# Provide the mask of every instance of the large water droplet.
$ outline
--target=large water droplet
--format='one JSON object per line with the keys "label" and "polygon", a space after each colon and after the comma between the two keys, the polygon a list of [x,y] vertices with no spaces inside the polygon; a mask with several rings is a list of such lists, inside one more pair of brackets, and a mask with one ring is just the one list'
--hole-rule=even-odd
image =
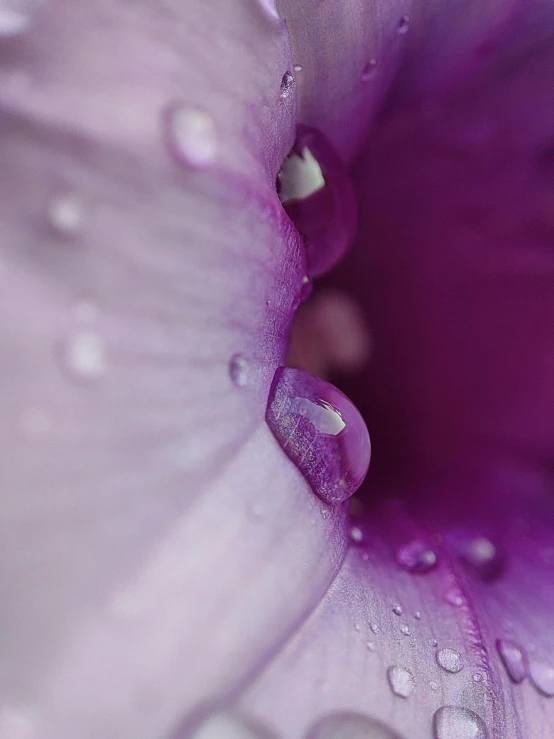
{"label": "large water droplet", "polygon": [[229,361],[229,365],[228,369],[231,380],[236,387],[245,387],[248,383],[250,369],[249,364],[245,357],[238,353],[233,355]]}
{"label": "large water droplet", "polygon": [[516,683],[521,683],[528,673],[528,660],[525,650],[516,642],[509,640],[498,639],[496,642],[496,647],[506,670],[510,678]]}
{"label": "large water droplet", "polygon": [[454,706],[443,706],[436,711],[434,715],[434,733],[435,739],[487,739],[488,735],[486,727],[483,721],[477,714],[470,710],[465,708]]}
{"label": "large water droplet", "polygon": [[476,574],[483,579],[491,579],[499,575],[501,570],[501,559],[495,546],[487,537],[476,537],[467,541],[462,548],[460,555],[463,562],[468,567]]}
{"label": "large water droplet", "polygon": [[72,377],[79,380],[94,380],[101,376],[106,370],[106,352],[104,343],[99,335],[89,330],[83,330],[72,334],[61,346],[60,357],[63,370]]}
{"label": "large water droplet", "polygon": [[401,17],[398,23],[397,28],[397,34],[403,35],[407,33],[409,29],[410,21],[410,16],[406,14]]}
{"label": "large water droplet", "polygon": [[44,3],[44,0],[0,0],[0,37],[9,37],[16,36],[27,31],[32,25],[37,12]]}
{"label": "large water droplet", "polygon": [[531,658],[529,662],[529,675],[532,682],[536,689],[542,694],[549,697],[554,697],[554,665],[548,663],[536,658]]}
{"label": "large water droplet", "polygon": [[191,733],[187,730],[179,729],[171,735],[171,739],[275,739],[273,732],[253,721],[230,711],[222,710],[214,713],[204,718]]}
{"label": "large water droplet", "polygon": [[459,673],[463,668],[463,661],[459,652],[450,648],[443,648],[436,653],[436,660],[439,666],[443,668],[446,671],[452,673]]}
{"label": "large water droplet", "polygon": [[400,735],[380,722],[365,715],[347,711],[343,711],[328,715],[316,722],[306,734],[306,739],[401,739]]}
{"label": "large water droplet", "polygon": [[79,232],[82,226],[84,214],[83,203],[75,193],[63,193],[54,197],[51,201],[48,207],[47,214],[48,221],[53,229],[63,236],[73,236]]}
{"label": "large water droplet", "polygon": [[218,153],[218,140],[215,125],[211,116],[205,111],[199,108],[186,105],[179,101],[174,101],[165,108],[162,116],[164,136],[169,151],[179,162],[194,168],[202,168],[212,165],[216,160]]}
{"label": "large water droplet", "polygon": [[388,668],[387,672],[387,676],[389,684],[393,693],[398,696],[404,698],[408,698],[413,692],[415,688],[415,680],[413,674],[407,669],[401,666],[396,665]]}
{"label": "large water droplet", "polygon": [[281,80],[280,87],[280,96],[284,99],[288,98],[294,89],[295,81],[294,75],[289,71],[287,70],[284,74]]}
{"label": "large water droplet", "polygon": [[431,570],[437,564],[437,557],[434,551],[424,541],[416,540],[400,548],[396,554],[396,560],[401,567],[409,572],[422,574]]}
{"label": "large water droplet", "polygon": [[349,399],[330,383],[300,370],[282,367],[276,371],[270,391],[265,421],[289,458],[293,461],[319,497],[326,503],[335,504],[346,500],[358,489],[368,469],[370,457],[370,443],[368,431],[359,412]]}
{"label": "large water droplet", "polygon": [[281,168],[278,178],[279,196],[286,211],[306,243],[308,269],[310,276],[317,276],[326,272],[342,258],[351,244],[355,234],[357,222],[356,203],[352,184],[346,166],[328,141],[319,130],[303,125],[298,125],[295,145]]}

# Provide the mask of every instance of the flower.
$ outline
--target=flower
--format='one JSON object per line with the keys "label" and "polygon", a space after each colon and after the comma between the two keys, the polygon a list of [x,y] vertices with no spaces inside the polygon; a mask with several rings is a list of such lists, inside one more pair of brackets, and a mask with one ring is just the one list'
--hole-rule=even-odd
{"label": "flower", "polygon": [[[226,707],[248,718],[212,717],[212,728],[239,736],[326,739],[348,736],[454,739],[544,739],[554,722],[552,423],[553,363],[552,219],[553,203],[552,10],[548,3],[507,0],[414,3],[282,2],[279,16],[270,0],[123,2],[57,2],[0,6],[2,287],[2,576],[3,598],[0,733],[10,737],[156,739],[187,732],[200,714]],[[364,351],[345,350],[346,363],[370,362],[341,383],[367,420],[373,448],[371,471],[352,507],[314,493],[321,480],[306,473],[303,457],[284,451],[265,419],[275,373],[285,362],[292,322],[316,261],[276,196],[276,178],[296,138],[297,119],[332,150],[331,168],[349,162],[360,215],[353,248],[325,283],[354,335],[369,329]],[[330,315],[317,290],[303,315],[317,309]]]}

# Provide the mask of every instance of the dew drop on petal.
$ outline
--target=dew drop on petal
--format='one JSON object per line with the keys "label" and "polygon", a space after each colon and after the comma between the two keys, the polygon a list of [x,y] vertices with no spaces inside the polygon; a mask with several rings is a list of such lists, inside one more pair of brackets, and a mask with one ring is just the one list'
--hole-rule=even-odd
{"label": "dew drop on petal", "polygon": [[403,35],[407,33],[409,29],[410,21],[410,16],[406,14],[400,18],[397,27],[397,34]]}
{"label": "dew drop on petal", "polygon": [[436,647],[438,644],[438,642],[436,638],[429,638],[428,642],[431,647]]}
{"label": "dew drop on petal", "polygon": [[415,611],[413,615],[416,620],[420,620],[422,619],[422,615],[420,611]]}
{"label": "dew drop on petal", "polygon": [[376,59],[372,58],[365,64],[361,75],[362,81],[367,81],[375,77],[377,70],[377,63]]}
{"label": "dew drop on petal", "polygon": [[79,197],[74,193],[60,193],[54,197],[48,205],[47,214],[48,221],[51,227],[58,233],[63,236],[69,237],[75,235],[81,230],[84,217],[84,209],[83,204]]}
{"label": "dew drop on petal", "polygon": [[367,641],[366,643],[366,647],[368,651],[375,651],[376,647],[375,648],[375,643],[371,641]]}
{"label": "dew drop on petal", "polygon": [[473,682],[479,683],[482,682],[483,678],[483,677],[482,673],[477,672],[472,675]]}
{"label": "dew drop on petal", "polygon": [[370,625],[370,629],[372,632],[372,633],[376,634],[379,632],[380,628],[378,624],[376,623],[371,623]]}
{"label": "dew drop on petal", "polygon": [[302,71],[302,66],[299,64],[295,64],[294,67],[294,71],[297,73]]}
{"label": "dew drop on petal", "polygon": [[453,606],[458,607],[462,606],[464,602],[463,596],[458,588],[454,587],[446,591],[444,598],[446,602]]}
{"label": "dew drop on petal", "polygon": [[435,739],[488,739],[488,733],[485,725],[482,719],[474,712],[468,709],[456,706],[444,706],[435,711],[433,723]]}
{"label": "dew drop on petal", "polygon": [[400,735],[382,723],[363,714],[347,711],[343,711],[335,713],[328,714],[316,722],[305,735],[305,739],[401,739]]}
{"label": "dew drop on petal", "polygon": [[407,698],[413,693],[415,686],[415,680],[413,674],[407,669],[401,666],[396,665],[388,668],[387,673],[387,678],[392,692],[396,695],[403,698]]}
{"label": "dew drop on petal", "polygon": [[511,680],[516,683],[521,683],[528,674],[528,662],[527,655],[522,646],[515,642],[510,640],[498,639],[496,642],[496,647],[502,662]]}
{"label": "dew drop on petal", "polygon": [[230,378],[234,385],[238,387],[244,387],[248,384],[250,368],[247,359],[241,354],[238,353],[233,355],[229,361],[228,370]]}
{"label": "dew drop on petal", "polygon": [[437,691],[439,687],[438,683],[435,681],[431,681],[429,682],[429,686],[433,691]]}
{"label": "dew drop on petal", "polygon": [[313,288],[313,283],[311,279],[308,275],[304,275],[302,279],[300,294],[300,301],[303,302],[309,298],[312,292]]}
{"label": "dew drop on petal", "polygon": [[353,542],[357,544],[362,542],[364,537],[363,538],[363,533],[361,529],[357,526],[353,526],[350,530],[350,537]]}
{"label": "dew drop on petal", "polygon": [[62,369],[71,377],[80,380],[94,380],[103,375],[106,369],[106,352],[104,343],[101,337],[93,331],[85,330],[71,334],[61,347],[60,356]]}
{"label": "dew drop on petal", "polygon": [[501,559],[495,546],[487,537],[475,537],[466,542],[461,551],[461,558],[463,563],[468,567],[477,575],[484,580],[491,579],[499,575],[501,570]]}
{"label": "dew drop on petal", "polygon": [[215,124],[211,116],[201,108],[189,106],[179,101],[173,101],[164,109],[162,117],[164,138],[168,149],[174,158],[180,163],[195,168],[204,168],[213,164],[217,157],[219,147]]}
{"label": "dew drop on petal", "polygon": [[283,163],[278,176],[277,184],[279,196],[285,210],[304,239],[307,251],[308,274],[315,278],[326,272],[342,258],[352,243],[356,231],[357,219],[356,202],[352,183],[345,164],[326,138],[318,129],[298,124],[295,143],[290,153]]}
{"label": "dew drop on petal", "polygon": [[399,549],[396,554],[396,561],[402,568],[411,573],[418,574],[422,574],[430,571],[437,563],[437,557],[434,551],[423,541],[415,540],[404,546]]}
{"label": "dew drop on petal", "polygon": [[436,653],[436,660],[439,666],[449,673],[459,673],[463,668],[463,662],[459,652],[450,648],[443,648]]}
{"label": "dew drop on petal", "polygon": [[275,739],[275,735],[270,730],[254,721],[245,718],[233,712],[225,710],[221,710],[204,717],[192,732],[180,729],[171,735],[171,739]]}
{"label": "dew drop on petal", "polygon": [[284,74],[281,80],[280,87],[280,94],[281,98],[285,99],[289,97],[293,90],[295,85],[295,80],[294,76],[291,72],[287,70]]}
{"label": "dew drop on petal", "polygon": [[554,697],[554,665],[548,663],[534,657],[529,659],[529,674],[531,681],[536,689],[543,695],[550,697]]}
{"label": "dew drop on petal", "polygon": [[347,499],[358,489],[366,474],[369,465],[371,448],[367,428],[358,410],[344,394],[328,382],[300,370],[280,366],[276,371],[270,391],[266,413],[266,420],[270,429],[284,451],[304,476],[316,494],[327,504],[337,504]]}
{"label": "dew drop on petal", "polygon": [[44,3],[44,0],[0,0],[0,38],[7,38],[19,35],[25,32],[31,28],[37,12]]}
{"label": "dew drop on petal", "polygon": [[411,634],[409,627],[407,624],[403,624],[400,628],[400,632],[405,636],[410,636]]}
{"label": "dew drop on petal", "polygon": [[395,615],[400,616],[403,614],[403,609],[401,605],[399,604],[394,604],[392,607],[392,611]]}

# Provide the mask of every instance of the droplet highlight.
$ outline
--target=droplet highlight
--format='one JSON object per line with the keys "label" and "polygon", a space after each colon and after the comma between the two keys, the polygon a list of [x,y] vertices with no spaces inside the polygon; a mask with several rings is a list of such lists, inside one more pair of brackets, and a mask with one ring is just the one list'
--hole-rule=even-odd
{"label": "droplet highlight", "polygon": [[554,665],[543,661],[537,658],[531,658],[529,662],[529,676],[534,687],[543,695],[549,697],[554,697]]}
{"label": "droplet highlight", "polygon": [[105,373],[107,361],[105,344],[100,336],[91,330],[84,330],[73,333],[61,346],[60,357],[62,368],[68,375],[77,380],[89,381],[97,379]]}
{"label": "droplet highlight", "polygon": [[434,735],[435,739],[488,739],[488,733],[485,725],[482,719],[474,712],[465,708],[454,706],[443,706],[435,712],[433,721]]}
{"label": "droplet highlight", "polygon": [[316,494],[327,504],[337,504],[349,498],[358,489],[366,474],[369,465],[371,450],[367,428],[358,410],[344,394],[328,382],[300,370],[280,366],[276,371],[270,391],[266,413],[266,420],[270,429],[286,454],[302,473]]}
{"label": "droplet highlight", "polygon": [[200,169],[211,166],[216,160],[218,153],[218,139],[215,124],[211,116],[201,108],[189,106],[179,101],[174,101],[165,108],[162,117],[164,138],[168,149],[174,158],[181,164]]}
{"label": "droplet highlight", "polygon": [[407,698],[412,694],[415,688],[415,680],[411,671],[401,666],[396,665],[388,668],[387,673],[387,678],[392,691],[397,697]]}
{"label": "droplet highlight", "polygon": [[290,71],[286,71],[283,76],[281,80],[280,87],[280,96],[284,99],[288,98],[293,91],[295,84],[295,80],[294,76]]}
{"label": "droplet highlight", "polygon": [[317,721],[307,732],[305,739],[402,739],[399,734],[379,721],[359,713],[347,711],[339,711],[325,716]]}
{"label": "droplet highlight", "polygon": [[282,166],[277,179],[277,189],[284,208],[304,240],[307,251],[308,275],[316,277],[328,271],[342,258],[352,243],[357,228],[357,210],[353,186],[345,164],[330,143],[318,129],[298,124],[295,144]]}
{"label": "droplet highlight", "polygon": [[437,664],[446,671],[450,673],[459,673],[463,668],[463,661],[460,653],[456,650],[449,648],[443,648],[437,652],[436,657]]}
{"label": "droplet highlight", "polygon": [[528,661],[526,651],[516,642],[511,640],[499,639],[496,642],[496,648],[503,664],[511,680],[517,684],[522,682],[528,674]]}
{"label": "droplet highlight", "polygon": [[241,354],[238,353],[233,355],[229,361],[228,370],[230,379],[236,387],[244,387],[248,384],[250,371],[250,367],[246,358]]}
{"label": "droplet highlight", "polygon": [[396,554],[396,561],[402,568],[411,573],[416,574],[423,574],[428,572],[436,566],[437,562],[437,556],[433,549],[423,541],[416,540],[400,548]]}

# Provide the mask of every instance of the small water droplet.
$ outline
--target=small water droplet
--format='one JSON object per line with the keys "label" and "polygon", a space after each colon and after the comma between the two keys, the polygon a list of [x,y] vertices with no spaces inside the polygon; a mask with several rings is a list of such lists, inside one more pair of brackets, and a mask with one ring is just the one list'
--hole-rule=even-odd
{"label": "small water droplet", "polygon": [[302,66],[299,64],[295,64],[294,67],[294,71],[297,73],[302,71]]}
{"label": "small water droplet", "polygon": [[304,302],[311,295],[313,288],[313,283],[311,279],[308,275],[304,275],[302,279],[301,287],[300,292],[300,302]]}
{"label": "small water droplet", "polygon": [[361,628],[359,624],[357,622],[354,627],[355,631],[359,633],[361,630]]}
{"label": "small water droplet", "polygon": [[372,58],[366,62],[362,71],[361,77],[363,81],[367,81],[375,77],[377,70],[377,63],[376,59]]}
{"label": "small water droplet", "polygon": [[329,142],[319,130],[303,125],[298,125],[295,145],[282,165],[277,181],[277,189],[284,208],[297,229],[304,239],[307,251],[308,274],[315,278],[326,272],[342,258],[350,246],[355,235],[357,222],[357,209],[353,186],[345,164]]}
{"label": "small water droplet", "polygon": [[281,80],[280,87],[280,94],[281,98],[286,99],[290,95],[294,88],[295,83],[295,79],[293,75],[288,69],[284,74]]}
{"label": "small water droplet", "polygon": [[417,611],[415,612],[414,613],[414,617],[416,620],[420,620],[422,619],[422,615],[421,612]]}
{"label": "small water droplet", "polygon": [[268,426],[286,454],[296,465],[316,493],[325,503],[336,504],[346,500],[357,490],[364,478],[368,468],[370,456],[370,441],[366,426],[359,412],[349,399],[330,383],[297,369],[280,367],[276,371],[269,395],[266,417]]}
{"label": "small water droplet", "polygon": [[392,611],[395,615],[400,616],[403,614],[403,609],[401,605],[399,604],[394,604],[392,607]]}
{"label": "small water droplet", "polygon": [[418,574],[423,574],[429,572],[437,563],[437,557],[433,549],[424,542],[419,540],[415,540],[404,546],[399,549],[396,554],[396,561],[402,568],[411,573]]}
{"label": "small water droplet", "polygon": [[396,665],[388,668],[387,672],[387,676],[389,684],[393,693],[398,696],[403,698],[407,698],[413,693],[415,686],[415,680],[413,674],[407,669],[401,666]]}
{"label": "small water droplet", "polygon": [[81,230],[84,214],[84,209],[83,204],[79,197],[74,193],[62,193],[55,196],[51,201],[48,207],[47,214],[49,224],[59,234],[67,237],[76,235]]}
{"label": "small water droplet", "polygon": [[516,683],[521,683],[528,674],[528,662],[527,655],[523,647],[514,641],[499,639],[496,642],[496,647],[502,662],[510,678]]}
{"label": "small water droplet", "polygon": [[484,722],[477,714],[468,709],[456,706],[443,706],[436,711],[434,715],[434,733],[435,739],[487,739],[488,735]]}
{"label": "small water droplet", "polygon": [[357,544],[362,542],[364,537],[363,538],[363,533],[361,529],[357,526],[353,526],[350,530],[350,537],[353,542]]}
{"label": "small water droplet", "polygon": [[106,371],[106,352],[104,342],[98,334],[88,330],[84,330],[72,334],[62,346],[61,351],[61,359],[62,367],[70,376],[79,380],[93,380],[101,376]]}
{"label": "small water droplet", "polygon": [[449,673],[459,673],[463,668],[463,661],[459,652],[450,648],[443,648],[436,653],[436,660],[439,666]]}
{"label": "small water droplet", "polygon": [[409,636],[410,634],[410,630],[407,624],[403,624],[400,628],[401,633],[405,636]]}
{"label": "small water droplet", "polygon": [[378,624],[376,623],[371,623],[370,625],[370,629],[372,632],[372,633],[376,634],[379,632],[380,628]]}
{"label": "small water droplet", "polygon": [[171,735],[171,739],[220,739],[224,737],[228,739],[273,739],[274,734],[257,722],[232,711],[224,710],[218,710],[208,716],[205,716],[191,733],[180,728]]}
{"label": "small water droplet", "polygon": [[472,675],[472,678],[474,682],[479,683],[483,680],[483,676],[482,673],[477,672]]}
{"label": "small water droplet", "polygon": [[409,29],[410,21],[410,16],[406,14],[400,18],[397,27],[397,34],[403,35],[407,33]]}
{"label": "small water droplet", "polygon": [[205,111],[199,108],[186,105],[179,101],[173,101],[165,109],[162,116],[164,137],[169,151],[179,163],[195,168],[204,168],[214,164],[218,154],[218,141],[215,124],[211,116]]}
{"label": "small water droplet", "polygon": [[529,674],[531,681],[536,689],[543,695],[550,697],[554,697],[554,666],[548,663],[534,657],[529,659]]}
{"label": "small water droplet", "polygon": [[461,607],[464,602],[463,596],[458,588],[454,587],[447,591],[444,597],[445,601],[451,605],[457,607]]}
{"label": "small water droplet", "polygon": [[476,537],[467,541],[462,548],[460,555],[463,563],[482,579],[491,579],[499,575],[501,570],[501,559],[495,546],[487,537]]}
{"label": "small water droplet", "polygon": [[370,641],[367,641],[366,644],[366,648],[370,651],[374,652],[376,648],[374,642]]}
{"label": "small water droplet", "polygon": [[230,378],[234,385],[238,387],[244,387],[248,384],[250,369],[249,363],[243,355],[239,353],[233,355],[229,361],[228,370]]}
{"label": "small water droplet", "polygon": [[0,37],[8,38],[19,35],[29,30],[32,26],[37,12],[44,3],[44,0],[0,0]]}
{"label": "small water droplet", "polygon": [[436,647],[438,646],[438,642],[436,638],[429,638],[428,642],[431,647]]}
{"label": "small water droplet", "polygon": [[429,687],[432,689],[430,690],[437,691],[439,687],[439,686],[437,682],[432,680],[432,681],[429,682]]}
{"label": "small water droplet", "polygon": [[306,734],[305,739],[401,739],[397,733],[382,723],[363,714],[347,711],[340,711],[336,713],[329,714],[315,723]]}

